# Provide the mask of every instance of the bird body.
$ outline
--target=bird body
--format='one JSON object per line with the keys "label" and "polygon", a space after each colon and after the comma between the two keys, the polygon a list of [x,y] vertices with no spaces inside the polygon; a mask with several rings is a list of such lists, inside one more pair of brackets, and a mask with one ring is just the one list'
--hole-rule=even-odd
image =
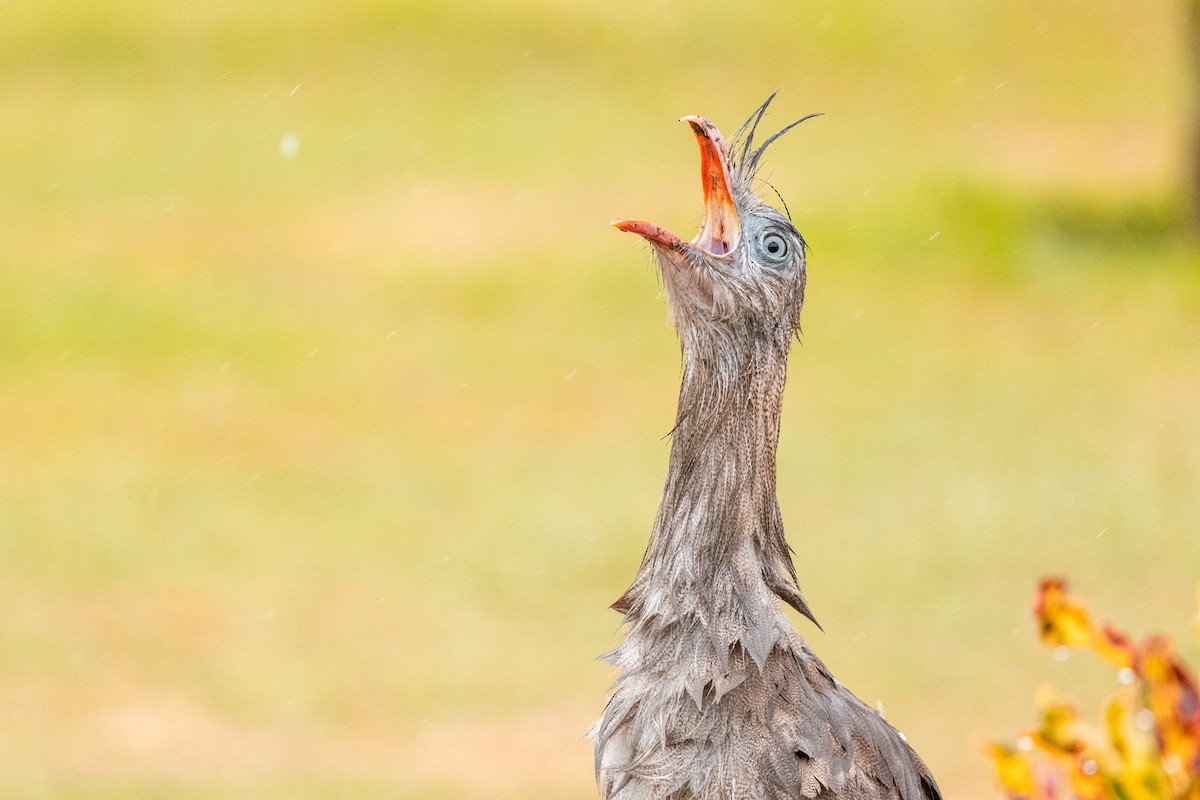
{"label": "bird body", "polygon": [[631,586],[612,606],[625,615],[627,638],[604,658],[621,670],[611,698],[594,732],[597,780],[604,800],[790,800],[794,798],[881,800],[939,800],[933,776],[897,730],[835,680],[781,611],[780,598],[813,619],[799,587],[776,496],[776,454],[788,353],[797,332],[806,279],[805,242],[787,217],[757,197],[752,185],[762,151],[790,125],[755,150],[752,139],[770,98],[735,135],[733,152],[711,121],[686,116],[700,145],[706,216],[698,235],[689,243],[651,222],[622,219],[613,224],[648,240],[655,252],[683,353],[683,374],[664,495],[643,562]]}

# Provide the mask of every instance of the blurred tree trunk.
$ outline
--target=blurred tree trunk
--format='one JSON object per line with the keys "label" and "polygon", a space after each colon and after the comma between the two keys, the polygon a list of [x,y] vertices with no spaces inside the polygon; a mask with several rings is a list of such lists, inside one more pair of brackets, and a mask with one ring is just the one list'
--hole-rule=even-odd
{"label": "blurred tree trunk", "polygon": [[1191,117],[1190,146],[1190,180],[1187,188],[1191,228],[1194,235],[1200,237],[1200,0],[1186,0],[1188,20],[1187,32],[1191,73],[1191,85],[1192,101],[1190,111]]}

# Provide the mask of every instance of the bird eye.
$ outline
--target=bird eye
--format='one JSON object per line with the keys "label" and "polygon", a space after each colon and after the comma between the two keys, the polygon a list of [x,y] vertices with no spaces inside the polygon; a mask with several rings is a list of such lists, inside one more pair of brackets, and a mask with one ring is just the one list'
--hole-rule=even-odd
{"label": "bird eye", "polygon": [[761,249],[763,254],[766,259],[774,262],[782,262],[788,257],[789,247],[787,240],[778,233],[768,233],[761,239]]}

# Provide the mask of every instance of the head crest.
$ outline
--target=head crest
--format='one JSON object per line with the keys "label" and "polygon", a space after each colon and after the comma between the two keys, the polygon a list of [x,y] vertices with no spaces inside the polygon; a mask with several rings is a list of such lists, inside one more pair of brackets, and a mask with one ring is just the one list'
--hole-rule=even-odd
{"label": "head crest", "polygon": [[786,133],[801,123],[822,114],[818,112],[810,114],[785,126],[756,148],[754,144],[754,137],[758,126],[765,114],[768,107],[777,95],[778,90],[770,95],[735,133],[732,138],[731,157],[732,170],[743,185],[748,187],[755,176],[762,155],[769,146]]}

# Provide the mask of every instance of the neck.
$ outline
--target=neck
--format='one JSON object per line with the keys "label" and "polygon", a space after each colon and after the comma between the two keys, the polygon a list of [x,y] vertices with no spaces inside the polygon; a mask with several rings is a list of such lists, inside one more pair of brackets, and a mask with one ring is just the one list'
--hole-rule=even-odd
{"label": "neck", "polygon": [[690,607],[700,620],[719,618],[722,612],[743,613],[748,602],[758,603],[772,592],[811,617],[797,586],[776,497],[776,455],[787,355],[785,348],[763,346],[721,360],[691,346],[684,337],[684,373],[664,495],[643,563],[631,588],[613,606],[634,618],[663,614],[663,600],[682,617]]}
{"label": "neck", "polygon": [[770,353],[754,355],[744,361],[713,370],[686,358],[664,496],[654,530],[650,553],[666,556],[689,553],[704,557],[707,568],[720,569],[722,556],[732,548],[770,532],[777,522],[776,483],[776,452],[787,356]]}

